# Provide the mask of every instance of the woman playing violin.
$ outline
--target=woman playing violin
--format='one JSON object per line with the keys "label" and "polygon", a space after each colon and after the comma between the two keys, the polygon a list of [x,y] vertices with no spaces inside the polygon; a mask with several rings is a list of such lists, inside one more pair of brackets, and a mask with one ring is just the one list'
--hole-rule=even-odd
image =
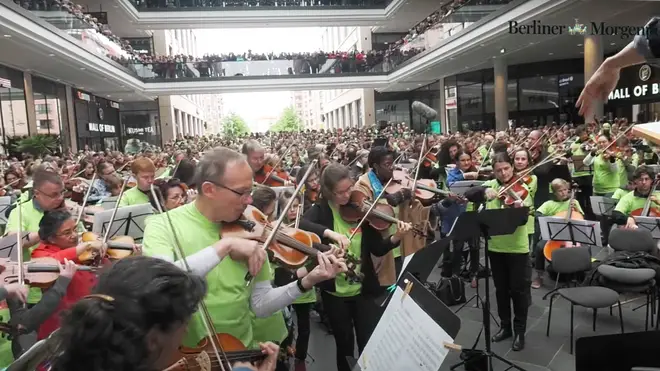
{"label": "woman playing violin", "polygon": [[[206,285],[202,278],[188,273],[169,263],[156,258],[140,257],[131,257],[118,262],[100,276],[93,294],[82,297],[63,318],[59,339],[61,353],[51,361],[52,371],[109,371],[113,370],[134,371],[161,371],[170,366],[172,354],[176,354],[186,331],[187,326],[206,292]],[[270,342],[260,346],[267,359],[257,368],[249,364],[233,364],[233,371],[274,371],[278,347]]]}
{"label": "woman playing violin", "polygon": [[[531,164],[531,155],[529,151],[523,148],[515,149],[513,153],[514,163],[514,170],[517,177],[523,175],[521,181],[525,183],[529,189],[530,197],[534,199],[537,189],[538,183],[537,176],[533,174],[524,174]],[[530,245],[530,250],[533,249],[532,243],[535,231],[535,227],[533,214],[534,210],[533,205],[530,209],[531,214],[528,220],[527,226],[528,232],[528,237]]]}
{"label": "woman playing violin", "polygon": [[271,188],[266,186],[260,186],[255,189],[252,193],[252,205],[258,209],[267,216],[270,221],[274,220],[276,216],[275,212],[276,208],[277,193]]}
{"label": "woman playing violin", "polygon": [[361,283],[350,283],[344,274],[338,275],[336,279],[320,285],[325,309],[334,335],[336,346],[336,359],[338,371],[351,371],[346,357],[354,355],[354,335],[356,339],[360,354],[365,346],[380,317],[381,310],[375,303],[375,298],[384,292],[385,288],[380,285],[371,256],[382,257],[400,244],[402,234],[411,229],[409,224],[399,223],[397,233],[383,238],[380,233],[365,222],[356,232],[352,240],[347,240],[357,226],[344,221],[339,212],[340,207],[349,203],[353,189],[353,184],[347,167],[337,164],[329,164],[323,172],[321,178],[321,199],[310,208],[300,223],[300,228],[314,233],[339,243],[348,253],[361,259],[359,270],[365,275]]}
{"label": "woman playing violin", "polygon": [[[68,260],[78,262],[77,257],[89,249],[101,249],[100,245],[95,247],[85,243],[78,244],[78,236],[75,219],[67,211],[51,211],[45,213],[39,224],[39,237],[41,241],[37,248],[32,251],[32,258],[48,257],[53,258],[62,263]],[[78,271],[73,276],[65,294],[56,311],[38,329],[38,339],[43,339],[59,327],[60,313],[68,308],[90,292],[97,280],[93,272]]]}
{"label": "woman playing violin", "polygon": [[157,207],[156,201],[158,202],[163,211],[168,211],[184,205],[187,201],[188,198],[187,193],[187,187],[176,178],[170,178],[169,180],[161,179],[156,179],[153,184],[160,192],[163,197],[164,204],[160,203],[160,198],[158,201],[153,200],[152,194],[148,196],[153,207]]}
{"label": "woman playing violin", "polygon": [[[496,343],[513,337],[512,351],[521,351],[525,345],[525,334],[529,302],[529,292],[530,288],[528,279],[529,251],[529,244],[526,225],[522,224],[512,235],[495,236],[490,239],[489,252],[493,280],[495,285],[498,314],[500,318],[501,328],[491,339]],[[477,196],[467,197],[476,202],[480,201],[485,202],[486,209],[501,209],[505,204],[500,193],[515,180],[513,161],[505,151],[493,155],[493,169],[496,179],[484,183],[482,188],[476,186],[474,192]],[[518,196],[512,204],[513,207],[531,206],[532,200],[527,191],[527,196],[522,199]],[[522,182],[518,181],[519,187],[528,187]],[[511,315],[512,302],[514,317],[512,324]]]}
{"label": "woman playing violin", "polygon": [[[303,213],[307,211],[313,204],[313,203],[317,202],[320,194],[319,173],[320,173],[318,169],[314,169],[309,175],[306,181],[304,195]],[[296,176],[297,183],[301,181],[308,168],[309,167],[305,166],[299,170]]]}

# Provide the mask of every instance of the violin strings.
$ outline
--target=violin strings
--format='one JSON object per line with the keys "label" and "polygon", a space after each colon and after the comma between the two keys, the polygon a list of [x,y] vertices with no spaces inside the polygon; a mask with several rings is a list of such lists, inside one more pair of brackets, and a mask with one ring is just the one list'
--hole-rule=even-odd
{"label": "violin strings", "polygon": [[[316,256],[317,250],[313,249],[294,238],[284,233],[278,231],[276,234],[276,241],[281,242],[288,245],[293,248],[308,255]],[[272,231],[272,227],[266,225],[265,231],[268,232]]]}

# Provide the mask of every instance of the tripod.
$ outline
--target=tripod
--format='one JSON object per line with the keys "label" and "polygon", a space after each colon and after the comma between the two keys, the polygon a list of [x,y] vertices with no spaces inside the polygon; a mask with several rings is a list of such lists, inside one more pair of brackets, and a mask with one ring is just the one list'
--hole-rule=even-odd
{"label": "tripod", "polygon": [[[485,241],[484,253],[485,261],[485,269],[490,272],[489,251],[489,240],[491,236],[513,234],[518,227],[526,222],[529,208],[511,208],[509,209],[486,210],[479,212],[462,213],[452,231],[456,230],[455,236],[468,237],[474,234],[474,230],[478,228],[483,236]],[[483,329],[479,333],[476,340],[475,345],[470,351],[470,356],[464,360],[454,365],[449,369],[453,370],[475,358],[485,357],[487,359],[486,366],[486,371],[493,370],[492,359],[496,358],[508,366],[507,369],[516,369],[520,371],[526,371],[492,351],[491,346],[491,339],[490,320],[492,315],[490,312],[490,284],[488,278],[485,282],[485,300],[479,298],[482,302]],[[483,332],[485,347],[482,351],[475,349],[478,340]]]}

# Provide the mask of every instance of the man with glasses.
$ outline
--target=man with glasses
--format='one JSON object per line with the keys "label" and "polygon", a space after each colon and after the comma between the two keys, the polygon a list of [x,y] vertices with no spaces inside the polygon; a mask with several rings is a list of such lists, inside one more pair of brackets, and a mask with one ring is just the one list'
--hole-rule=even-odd
{"label": "man with glasses", "polygon": [[[179,258],[175,244],[179,244],[192,271],[207,277],[208,291],[205,301],[216,331],[233,335],[249,347],[254,347],[252,325],[254,316],[266,317],[289,305],[304,292],[312,289],[315,284],[335,277],[337,273],[347,270],[345,264],[341,259],[319,253],[319,265],[304,277],[284,286],[273,288],[270,282],[270,267],[264,249],[255,241],[232,237],[222,237],[224,223],[231,223],[241,218],[248,205],[252,203],[253,172],[244,156],[227,148],[215,148],[205,154],[198,164],[195,180],[198,195],[195,201],[172,210],[166,214],[154,215],[147,220],[143,242],[144,254],[172,261],[181,267],[185,266]],[[198,316],[189,323],[185,345],[195,345],[207,335]],[[248,272],[255,278],[250,285],[246,284],[245,277]]]}

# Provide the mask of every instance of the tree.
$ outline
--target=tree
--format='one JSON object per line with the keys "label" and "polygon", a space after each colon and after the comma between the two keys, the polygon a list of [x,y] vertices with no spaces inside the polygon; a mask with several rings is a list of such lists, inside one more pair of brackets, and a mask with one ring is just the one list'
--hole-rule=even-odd
{"label": "tree", "polygon": [[270,127],[270,131],[277,132],[289,132],[305,130],[302,121],[296,112],[292,107],[288,107],[284,109],[284,110],[278,121]]}
{"label": "tree", "polygon": [[250,130],[244,119],[235,113],[231,113],[223,119],[222,126],[222,133],[224,137],[229,138],[235,138],[242,137],[250,133]]}

